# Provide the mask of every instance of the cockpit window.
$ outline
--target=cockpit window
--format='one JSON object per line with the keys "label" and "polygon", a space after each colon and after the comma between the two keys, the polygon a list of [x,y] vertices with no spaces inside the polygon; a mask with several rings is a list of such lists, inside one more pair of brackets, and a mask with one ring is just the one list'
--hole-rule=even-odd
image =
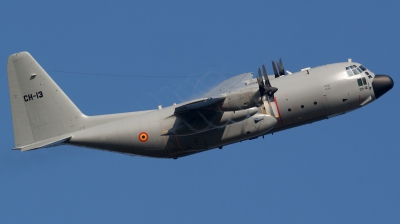
{"label": "cockpit window", "polygon": [[356,65],[352,65],[348,67],[346,67],[346,71],[349,77],[350,76],[351,76],[359,74],[366,70],[366,68],[361,65],[358,68]]}
{"label": "cockpit window", "polygon": [[366,71],[366,68],[364,66],[360,65],[359,67],[362,71]]}
{"label": "cockpit window", "polygon": [[346,71],[349,77],[352,76],[353,76],[353,74],[350,68],[351,67],[346,67]]}
{"label": "cockpit window", "polygon": [[362,80],[361,79],[357,79],[358,85],[359,86],[363,86]]}
{"label": "cockpit window", "polygon": [[363,86],[367,85],[367,83],[365,77],[357,79],[358,86]]}

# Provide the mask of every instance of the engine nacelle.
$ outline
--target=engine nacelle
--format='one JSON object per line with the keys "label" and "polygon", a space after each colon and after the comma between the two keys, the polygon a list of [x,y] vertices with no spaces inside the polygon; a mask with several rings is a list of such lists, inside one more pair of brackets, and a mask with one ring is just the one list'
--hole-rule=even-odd
{"label": "engine nacelle", "polygon": [[232,140],[238,140],[242,139],[243,141],[243,134],[246,133],[249,135],[249,138],[255,138],[259,135],[265,134],[267,132],[271,130],[276,126],[277,122],[276,118],[273,117],[269,115],[263,114],[257,114],[252,117],[246,120],[241,123],[234,124],[232,125],[233,127],[228,129],[224,134],[221,140],[231,141]]}
{"label": "engine nacelle", "polygon": [[226,97],[222,103],[221,104],[221,110],[224,111],[234,111],[245,110],[253,107],[257,107],[261,105],[262,104],[261,97],[259,92],[259,88],[248,88],[246,89],[238,90],[227,93]]}

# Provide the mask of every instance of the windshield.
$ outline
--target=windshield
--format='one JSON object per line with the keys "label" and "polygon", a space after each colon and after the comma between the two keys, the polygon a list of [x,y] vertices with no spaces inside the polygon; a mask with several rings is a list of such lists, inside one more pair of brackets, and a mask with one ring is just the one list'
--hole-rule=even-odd
{"label": "windshield", "polygon": [[352,65],[347,67],[346,66],[346,71],[349,77],[350,76],[351,76],[359,74],[363,72],[364,71],[366,71],[366,68],[365,67],[361,65],[358,68],[356,65]]}

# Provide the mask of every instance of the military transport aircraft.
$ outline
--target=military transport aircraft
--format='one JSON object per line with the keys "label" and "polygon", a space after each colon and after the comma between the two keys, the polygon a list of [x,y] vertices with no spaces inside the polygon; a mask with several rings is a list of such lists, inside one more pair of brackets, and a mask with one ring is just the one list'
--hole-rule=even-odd
{"label": "military transport aircraft", "polygon": [[14,149],[24,151],[64,144],[101,149],[116,152],[160,158],[177,158],[246,140],[253,139],[276,132],[336,116],[359,108],[379,98],[393,87],[394,83],[390,76],[375,74],[362,65],[351,61],[329,64],[313,68],[306,68],[294,73],[285,70],[282,61],[272,62],[274,75],[268,76],[264,65],[258,69],[257,77],[253,79],[253,73],[246,73],[235,76],[223,82],[201,98],[154,110],[95,116],[85,116],[28,52],[21,52],[9,56],[7,69],[15,143]]}

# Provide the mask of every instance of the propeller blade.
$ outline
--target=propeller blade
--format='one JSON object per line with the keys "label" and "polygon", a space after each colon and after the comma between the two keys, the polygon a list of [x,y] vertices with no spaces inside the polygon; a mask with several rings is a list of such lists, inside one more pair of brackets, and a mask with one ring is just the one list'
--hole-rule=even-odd
{"label": "propeller blade", "polygon": [[259,87],[263,87],[264,86],[262,81],[262,77],[260,68],[259,67],[258,72],[257,80]]}
{"label": "propeller blade", "polygon": [[266,92],[265,86],[263,81],[260,68],[259,67],[258,72],[257,83],[258,81],[260,95],[263,96]]}
{"label": "propeller blade", "polygon": [[271,87],[271,84],[270,84],[266,69],[264,65],[262,65],[263,72],[265,83],[265,84],[267,87]]}
{"label": "propeller blade", "polygon": [[282,76],[280,75],[285,75],[284,67],[282,62],[281,57],[278,63],[279,75]]}
{"label": "propeller blade", "polygon": [[273,71],[274,69],[275,78],[278,78],[279,76],[276,66],[274,61],[272,61]]}

